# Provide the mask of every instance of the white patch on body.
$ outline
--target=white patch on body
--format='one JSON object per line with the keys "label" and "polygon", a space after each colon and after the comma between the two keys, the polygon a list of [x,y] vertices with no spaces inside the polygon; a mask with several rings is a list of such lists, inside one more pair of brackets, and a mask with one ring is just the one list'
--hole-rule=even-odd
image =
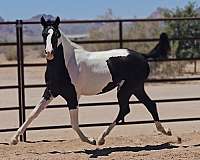
{"label": "white patch on body", "polygon": [[111,57],[123,56],[127,56],[129,53],[127,49],[115,49],[106,51],[90,52],[85,50],[80,46],[70,41],[68,37],[63,34],[63,32],[61,32],[62,43],[64,52],[65,64],[67,68],[73,84],[74,84],[78,95],[95,95],[100,92],[101,92],[104,87],[110,82],[112,81],[112,77],[111,75],[106,61]]}

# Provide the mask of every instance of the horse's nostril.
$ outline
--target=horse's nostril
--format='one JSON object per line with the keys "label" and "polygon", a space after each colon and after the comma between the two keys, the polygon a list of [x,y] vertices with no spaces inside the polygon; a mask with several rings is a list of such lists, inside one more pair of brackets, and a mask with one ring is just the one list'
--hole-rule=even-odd
{"label": "horse's nostril", "polygon": [[48,60],[52,60],[54,58],[53,51],[51,52],[45,52],[45,55]]}

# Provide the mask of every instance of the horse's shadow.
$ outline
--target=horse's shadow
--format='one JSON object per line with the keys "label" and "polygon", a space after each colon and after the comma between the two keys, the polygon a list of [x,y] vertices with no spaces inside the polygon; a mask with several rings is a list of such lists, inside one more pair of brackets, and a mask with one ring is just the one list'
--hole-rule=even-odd
{"label": "horse's shadow", "polygon": [[[125,146],[101,148],[91,149],[82,150],[74,151],[59,151],[55,150],[53,151],[49,151],[48,154],[60,154],[81,153],[86,154],[90,157],[88,158],[96,158],[104,156],[108,156],[113,153],[122,152],[132,152],[149,151],[159,151],[165,149],[175,149],[179,147],[178,145],[174,145],[168,142],[166,143],[155,145],[137,146]],[[25,143],[39,143],[43,142],[47,143],[54,142],[64,142],[68,140],[55,140],[51,141],[47,140],[42,140],[40,141],[28,141]],[[194,147],[199,147],[200,145],[200,144],[195,144],[197,145],[191,145]],[[0,143],[0,145],[10,145],[7,143]],[[45,154],[43,153],[31,152],[34,154]],[[191,146],[184,145],[186,146],[182,146],[182,147],[187,148]]]}
{"label": "horse's shadow", "polygon": [[4,142],[0,142],[0,145],[9,145],[9,143]]}
{"label": "horse's shadow", "polygon": [[[96,158],[104,156],[108,156],[113,153],[120,152],[132,152],[149,151],[157,151],[165,149],[172,149],[177,148],[180,146],[176,146],[169,143],[162,143],[164,144],[155,145],[137,146],[132,147],[132,146],[113,147],[98,149],[100,148],[94,149],[90,149],[74,151],[59,151],[55,150],[53,151],[49,151],[48,154],[65,154],[75,153],[86,154],[90,157],[88,158]],[[31,153],[38,154],[45,154],[43,153],[39,153],[33,152]],[[51,141],[41,141],[44,142],[53,142]],[[38,141],[36,142],[28,142],[31,143],[37,143]],[[63,141],[62,139],[61,141]]]}
{"label": "horse's shadow", "polygon": [[166,149],[172,149],[180,147],[178,146],[172,145],[169,143],[163,143],[165,144],[155,145],[138,146],[134,147],[129,146],[119,147],[113,147],[98,149],[91,150],[75,151],[72,153],[82,153],[86,154],[90,156],[90,158],[97,158],[101,156],[108,156],[112,153],[119,152],[132,152],[149,151],[153,151],[151,150],[156,151]]}

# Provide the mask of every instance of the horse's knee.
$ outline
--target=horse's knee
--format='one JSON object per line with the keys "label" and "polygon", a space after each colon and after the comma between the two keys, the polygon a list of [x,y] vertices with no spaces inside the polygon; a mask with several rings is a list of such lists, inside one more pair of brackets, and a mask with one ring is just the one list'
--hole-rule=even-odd
{"label": "horse's knee", "polygon": [[130,112],[129,101],[130,100],[124,99],[119,99],[119,107],[120,107],[118,115],[116,120],[117,122],[122,121],[123,121],[125,116]]}
{"label": "horse's knee", "polygon": [[126,115],[130,112],[129,101],[129,97],[130,99],[131,94],[126,94],[128,93],[122,94],[125,92],[121,92],[119,91],[117,95],[118,100],[119,104],[119,108],[120,108],[117,118],[117,120],[123,120]]}
{"label": "horse's knee", "polygon": [[[39,103],[34,109],[29,116],[29,118],[34,119],[41,113],[41,111],[45,109],[49,102],[47,100],[43,99],[39,102]],[[51,98],[50,100],[52,100]]]}

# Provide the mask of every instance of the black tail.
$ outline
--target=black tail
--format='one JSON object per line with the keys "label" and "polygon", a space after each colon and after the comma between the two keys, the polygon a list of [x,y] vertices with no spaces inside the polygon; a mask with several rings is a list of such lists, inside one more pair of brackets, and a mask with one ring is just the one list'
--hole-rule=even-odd
{"label": "black tail", "polygon": [[147,59],[152,57],[148,54],[141,53],[141,55],[145,57]]}
{"label": "black tail", "polygon": [[167,56],[170,50],[171,50],[170,43],[168,37],[169,36],[165,33],[161,33],[160,36],[159,43],[148,53],[150,54],[142,54],[146,59],[151,58],[155,59],[160,58],[167,58]]}

